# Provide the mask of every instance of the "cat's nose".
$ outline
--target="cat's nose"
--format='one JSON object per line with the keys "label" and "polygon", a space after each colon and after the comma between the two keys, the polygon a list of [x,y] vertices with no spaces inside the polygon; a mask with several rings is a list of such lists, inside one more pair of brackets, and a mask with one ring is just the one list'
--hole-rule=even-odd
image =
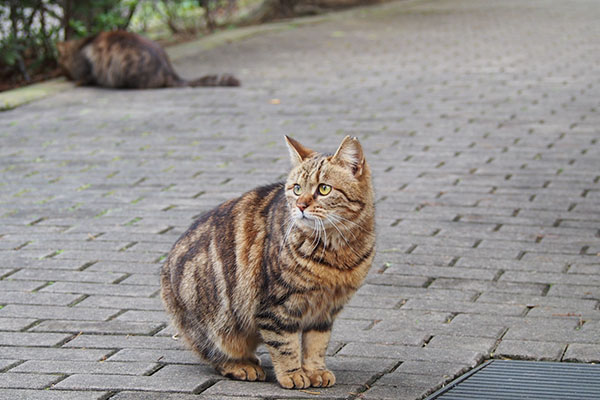
{"label": "cat's nose", "polygon": [[300,211],[303,212],[308,206],[309,205],[303,202],[299,202],[295,204],[297,205],[297,206]]}

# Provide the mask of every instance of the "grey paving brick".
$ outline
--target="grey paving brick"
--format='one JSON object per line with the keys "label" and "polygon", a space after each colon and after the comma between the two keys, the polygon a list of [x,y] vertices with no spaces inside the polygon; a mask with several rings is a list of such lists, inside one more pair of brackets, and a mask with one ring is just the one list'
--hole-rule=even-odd
{"label": "grey paving brick", "polygon": [[18,360],[14,360],[0,359],[0,371],[7,369],[19,363]]}
{"label": "grey paving brick", "polygon": [[421,347],[363,343],[350,343],[344,346],[338,354],[341,356],[351,356],[372,357],[391,358],[403,361],[428,361],[455,362],[475,365],[484,357],[481,352],[459,349],[444,349]]}
{"label": "grey paving brick", "polygon": [[494,357],[504,357],[512,359],[544,360],[551,361],[560,361],[566,347],[564,343],[536,341],[503,339],[498,346],[494,353]]}
{"label": "grey paving brick", "polygon": [[99,361],[87,361],[33,360],[25,362],[10,370],[10,372],[20,373],[24,372],[31,373],[54,374],[107,374],[130,375],[142,375],[151,371],[157,367],[157,364],[153,363],[123,362]]}
{"label": "grey paving brick", "polygon": [[216,400],[234,400],[255,399],[259,399],[259,397],[247,396],[218,396],[220,395],[207,396],[195,394],[174,393],[162,392],[135,392],[123,391],[110,398],[113,400],[209,400],[207,399]]}
{"label": "grey paving brick", "polygon": [[515,293],[522,294],[541,295],[547,291],[547,285],[543,284],[505,282],[489,281],[470,279],[442,278],[437,278],[427,287],[431,289],[443,289],[466,290],[480,292],[484,292],[484,294],[499,293]]}
{"label": "grey paving brick", "polygon": [[519,282],[530,282],[552,284],[562,284],[581,285],[600,284],[600,275],[565,274],[555,273],[508,271],[500,277],[500,281]]}
{"label": "grey paving brick", "polygon": [[164,311],[155,311],[129,310],[122,314],[117,317],[116,320],[121,321],[146,322],[158,322],[167,323],[169,322],[169,318]]}
{"label": "grey paving brick", "polygon": [[493,314],[496,315],[512,315],[514,316],[523,315],[527,308],[523,305],[499,304],[488,303],[490,304],[454,301],[438,301],[434,299],[423,299],[415,300],[411,299],[401,308],[408,310],[422,310],[441,311],[467,313]]}
{"label": "grey paving brick", "polygon": [[363,331],[335,329],[332,335],[332,340],[343,342],[356,342],[379,343],[397,345],[407,345],[418,346],[423,344],[428,339],[429,335],[423,332],[405,332],[408,334],[401,334],[397,331],[393,333],[381,330],[377,331],[369,330]]}
{"label": "grey paving brick", "polygon": [[82,297],[78,295],[33,292],[9,291],[2,291],[0,294],[0,303],[35,305],[44,305],[67,306]]}
{"label": "grey paving brick", "polygon": [[590,299],[600,299],[600,289],[598,286],[590,285],[573,285],[563,284],[557,283],[559,284],[551,284],[550,288],[547,294],[548,297],[554,297],[552,296],[561,297],[577,298]]}
{"label": "grey paving brick", "polygon": [[123,304],[127,304],[127,308],[133,310],[150,310],[159,311],[165,309],[160,298],[152,298],[136,297],[92,295],[87,297],[81,302],[77,303],[75,307],[93,307],[106,308],[119,309]]}
{"label": "grey paving brick", "polygon": [[165,350],[161,349],[157,350],[153,349],[127,349],[127,348],[119,351],[110,357],[109,361],[138,362],[158,362],[165,363],[188,364],[200,364],[202,363],[201,359],[192,352],[188,350]]}
{"label": "grey paving brick", "polygon": [[38,390],[16,389],[3,389],[1,394],[5,399],[16,400],[100,400],[105,398],[109,394],[108,392],[76,391],[50,390]]}
{"label": "grey paving brick", "polygon": [[12,280],[18,280],[54,281],[60,281],[102,283],[112,283],[124,277],[125,275],[121,273],[101,272],[90,272],[86,271],[82,272],[59,270],[45,270],[28,269],[24,270],[21,270],[10,276]]}
{"label": "grey paving brick", "polygon": [[68,342],[62,347],[93,348],[132,348],[155,349],[180,349],[184,348],[184,344],[180,340],[175,340],[170,337],[136,336],[130,335],[97,335],[83,334]]}
{"label": "grey paving brick", "polygon": [[[274,382],[255,382],[251,383],[229,380],[222,380],[205,390],[202,394],[208,396],[224,395],[229,396],[235,396],[241,393],[251,392],[254,396],[274,398],[288,398],[290,394],[287,390],[282,388]],[[319,396],[327,399],[344,399],[351,393],[356,391],[359,385],[336,385],[330,388],[315,388],[305,391],[294,391],[291,395],[295,398],[301,399],[314,398],[315,394],[309,392],[319,393]]]}
{"label": "grey paving brick", "polygon": [[[431,385],[431,376],[426,376],[423,380],[423,384],[416,386],[403,385],[402,381],[394,385],[379,385],[373,387],[366,392],[361,394],[361,398],[371,400],[405,400],[421,398],[429,392]],[[426,379],[430,379],[430,381],[424,380]],[[437,381],[434,378],[433,381]]]}
{"label": "grey paving brick", "polygon": [[59,344],[71,337],[71,335],[47,333],[12,332],[0,332],[0,346],[40,346],[51,347]]}
{"label": "grey paving brick", "polygon": [[203,382],[199,380],[191,381],[175,381],[171,379],[164,379],[151,376],[136,376],[114,375],[76,374],[70,376],[53,386],[58,389],[81,390],[83,389],[88,390],[133,390],[154,391],[193,392],[197,387],[201,386]]}
{"label": "grey paving brick", "polygon": [[98,334],[133,334],[148,335],[158,330],[163,325],[158,323],[133,322],[119,321],[114,320],[110,321],[78,321],[56,320],[44,321],[31,330],[38,332],[64,332]]}
{"label": "grey paving brick", "polygon": [[214,379],[225,379],[212,368],[212,367],[206,364],[198,364],[196,365],[167,365],[156,372],[152,374],[153,377],[178,380],[183,379],[195,379],[199,380]]}
{"label": "grey paving brick", "polygon": [[1,374],[2,378],[0,381],[0,388],[11,388],[34,389],[43,389],[50,386],[53,383],[62,379],[62,377],[54,375],[33,374],[27,373],[19,373],[19,374],[9,372]]}
{"label": "grey paving brick", "polygon": [[493,338],[484,338],[464,336],[435,335],[427,344],[427,347],[431,348],[450,349],[463,349],[481,352],[482,353],[487,356],[496,345],[496,340]]}
{"label": "grey paving brick", "polygon": [[0,351],[3,357],[11,359],[28,360],[46,360],[69,361],[97,361],[102,360],[112,353],[112,351],[105,350],[83,349],[69,349],[45,347],[31,347],[9,346],[0,346]]}
{"label": "grey paving brick", "polygon": [[436,362],[428,361],[405,361],[397,369],[387,376],[391,378],[394,377],[401,379],[406,374],[428,375],[443,376],[451,378],[460,375],[471,368],[468,364]]}
{"label": "grey paving brick", "polygon": [[[88,268],[90,271],[137,274],[158,274],[161,266],[160,264],[151,263],[133,262],[121,263],[106,261],[99,261]],[[159,283],[158,277],[157,275],[152,283],[157,284]],[[176,238],[170,242],[171,244],[175,242]]]}
{"label": "grey paving brick", "polygon": [[565,353],[562,360],[572,362],[577,362],[596,363],[600,362],[600,352],[597,344],[586,344],[572,343],[574,344],[569,344]]}
{"label": "grey paving brick", "polygon": [[0,309],[0,317],[19,317],[34,318],[56,320],[75,320],[100,321],[105,320],[116,313],[119,310],[86,308],[79,308],[55,306],[22,305],[14,304],[10,304]]}
{"label": "grey paving brick", "polygon": [[36,319],[28,318],[0,318],[0,329],[10,331],[20,331],[31,325],[36,322]]}
{"label": "grey paving brick", "polygon": [[468,279],[493,280],[496,275],[497,270],[491,269],[467,268],[440,266],[412,265],[410,264],[400,264],[396,265],[392,265],[386,272],[386,274],[392,274],[411,275],[424,276],[438,278],[461,278]]}
{"label": "grey paving brick", "polygon": [[70,293],[79,294],[102,295],[128,296],[133,297],[147,297],[158,291],[158,286],[127,285],[115,284],[98,284],[86,283],[64,282],[57,282],[49,286],[43,288],[40,292],[59,293]]}
{"label": "grey paving brick", "polygon": [[545,308],[552,307],[575,310],[591,310],[595,309],[598,303],[596,300],[575,299],[555,298],[550,298],[547,296],[535,296],[511,293],[485,292],[477,300],[477,302],[486,303],[491,303],[514,304],[524,305],[528,307],[540,307],[541,304]]}

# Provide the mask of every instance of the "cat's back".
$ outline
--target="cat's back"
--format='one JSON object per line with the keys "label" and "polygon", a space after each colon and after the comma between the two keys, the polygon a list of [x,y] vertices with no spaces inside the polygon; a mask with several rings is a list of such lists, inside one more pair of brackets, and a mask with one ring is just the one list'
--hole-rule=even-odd
{"label": "cat's back", "polygon": [[101,32],[81,48],[81,52],[90,64],[95,83],[101,86],[117,88],[154,88],[174,85],[180,78],[176,75],[165,51],[156,43],[137,34],[121,30],[106,32]]}

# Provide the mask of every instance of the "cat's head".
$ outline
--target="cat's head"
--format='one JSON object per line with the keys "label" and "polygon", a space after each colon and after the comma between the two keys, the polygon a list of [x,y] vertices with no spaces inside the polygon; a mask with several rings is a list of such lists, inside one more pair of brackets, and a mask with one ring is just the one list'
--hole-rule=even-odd
{"label": "cat's head", "polygon": [[372,213],[373,207],[373,194],[369,167],[366,162],[362,148],[357,138],[345,137],[336,152],[332,155],[318,153],[305,147],[295,140],[285,136],[292,164],[292,168],[285,185],[285,193],[292,217],[297,226],[312,228],[331,228],[336,229],[347,226],[360,219],[365,212]]}
{"label": "cat's head", "polygon": [[79,51],[81,46],[82,40],[67,40],[69,41],[57,42],[56,47],[58,54],[58,63],[64,75],[66,75],[69,79],[73,79],[72,72],[75,66],[77,54]]}

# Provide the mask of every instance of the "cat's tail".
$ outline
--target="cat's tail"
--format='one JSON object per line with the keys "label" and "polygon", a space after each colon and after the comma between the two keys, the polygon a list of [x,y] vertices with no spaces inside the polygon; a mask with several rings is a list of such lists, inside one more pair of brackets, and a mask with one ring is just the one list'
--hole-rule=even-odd
{"label": "cat's tail", "polygon": [[194,87],[205,87],[224,86],[228,86],[232,87],[236,86],[240,86],[241,82],[237,78],[232,75],[228,74],[224,74],[220,75],[207,75],[197,79],[187,81],[187,86]]}

